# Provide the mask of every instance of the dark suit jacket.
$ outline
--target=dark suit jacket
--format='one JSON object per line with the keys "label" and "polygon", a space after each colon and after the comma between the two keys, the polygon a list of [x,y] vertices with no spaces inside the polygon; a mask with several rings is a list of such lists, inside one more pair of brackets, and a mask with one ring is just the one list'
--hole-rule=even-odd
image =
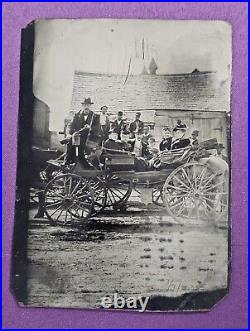
{"label": "dark suit jacket", "polygon": [[[144,125],[144,122],[140,120],[138,122],[138,129],[139,127],[138,132],[141,133],[143,132]],[[137,127],[137,122],[135,121],[131,123],[130,126],[130,132],[132,132],[136,131]]]}
{"label": "dark suit jacket", "polygon": [[117,119],[112,123],[111,128],[111,129],[115,131],[118,135],[118,139],[121,139],[121,131],[125,129],[126,126],[125,121],[123,118],[119,124]]}
{"label": "dark suit jacket", "polygon": [[72,134],[78,131],[83,128],[86,124],[90,125],[91,126],[90,130],[89,128],[84,129],[80,134],[81,136],[81,143],[80,143],[84,150],[86,144],[87,138],[91,141],[98,141],[100,133],[100,115],[94,114],[91,110],[86,118],[85,119],[83,114],[81,113],[77,113],[69,125],[69,133]]}
{"label": "dark suit jacket", "polygon": [[171,149],[172,137],[168,137],[170,138],[164,138],[161,142],[159,146],[160,151],[169,150]]}
{"label": "dark suit jacket", "polygon": [[84,117],[83,113],[77,112],[79,113],[76,113],[73,119],[69,124],[69,133],[72,134],[78,131],[83,128],[85,124],[91,125],[92,118],[94,115],[92,111],[90,111],[86,119]]}
{"label": "dark suit jacket", "polygon": [[173,150],[177,149],[184,148],[190,145],[190,139],[179,139],[175,141],[172,144],[171,149]]}

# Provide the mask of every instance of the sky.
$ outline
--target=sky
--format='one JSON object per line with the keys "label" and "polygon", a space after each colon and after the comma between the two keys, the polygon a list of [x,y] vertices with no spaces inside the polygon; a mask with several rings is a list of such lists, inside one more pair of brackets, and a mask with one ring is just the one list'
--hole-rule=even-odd
{"label": "sky", "polygon": [[201,71],[211,70],[217,71],[219,79],[223,81],[230,75],[231,61],[231,28],[228,23],[221,21],[185,21],[147,20],[113,20],[109,19],[71,20],[59,19],[61,20],[45,20],[36,22],[35,29],[34,72],[33,88],[35,96],[47,103],[51,110],[51,114],[54,121],[59,117],[64,116],[70,109],[73,87],[73,81],[74,71],[93,72],[127,75],[129,62],[131,58],[130,74],[139,74],[145,64],[146,68],[153,56],[158,66],[157,74],[171,74],[192,72],[196,67]]}

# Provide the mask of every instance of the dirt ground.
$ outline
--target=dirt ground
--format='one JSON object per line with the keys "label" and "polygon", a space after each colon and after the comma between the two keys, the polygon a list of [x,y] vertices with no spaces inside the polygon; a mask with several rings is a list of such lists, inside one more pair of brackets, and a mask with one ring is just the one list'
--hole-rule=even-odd
{"label": "dirt ground", "polygon": [[67,307],[83,307],[88,308],[99,307],[103,296],[112,296],[117,293],[125,298],[132,296],[153,296],[176,297],[185,293],[223,289],[227,287],[228,235],[228,227],[224,224],[215,225],[201,222],[179,225],[160,208],[149,205],[146,209],[130,207],[126,213],[109,211],[88,221],[81,230],[51,226],[46,218],[34,219],[35,209],[30,210],[30,219],[28,243],[28,305],[34,306]]}

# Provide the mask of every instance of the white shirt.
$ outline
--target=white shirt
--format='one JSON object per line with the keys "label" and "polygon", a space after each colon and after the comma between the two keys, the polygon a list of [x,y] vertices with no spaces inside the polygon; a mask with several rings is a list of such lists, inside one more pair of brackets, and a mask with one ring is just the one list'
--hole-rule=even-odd
{"label": "white shirt", "polygon": [[103,114],[101,114],[100,117],[100,125],[106,125],[106,119],[107,115]]}

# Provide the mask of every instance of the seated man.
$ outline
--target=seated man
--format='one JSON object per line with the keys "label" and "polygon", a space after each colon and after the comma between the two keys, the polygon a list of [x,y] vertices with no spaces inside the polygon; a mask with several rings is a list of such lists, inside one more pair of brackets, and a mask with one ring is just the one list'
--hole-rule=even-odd
{"label": "seated man", "polygon": [[156,146],[156,141],[154,137],[150,137],[148,141],[148,149],[150,153],[151,151],[156,149],[158,150]]}
{"label": "seated man", "polygon": [[115,129],[109,132],[109,138],[104,142],[103,147],[103,153],[106,154],[119,154],[119,151],[121,151],[124,149],[123,146],[122,142],[119,140],[118,139],[118,134]]}
{"label": "seated man", "polygon": [[163,138],[161,142],[160,143],[159,147],[160,151],[170,150],[171,149],[172,137],[171,129],[168,127],[164,127],[162,131],[163,131]]}
{"label": "seated man", "polygon": [[111,126],[111,130],[115,131],[118,135],[118,140],[121,140],[121,133],[126,126],[126,122],[123,118],[123,113],[122,111],[118,111],[117,115],[117,119],[115,119]]}
{"label": "seated man", "polygon": [[173,134],[174,134],[171,145],[171,150],[181,149],[186,147],[190,145],[190,139],[184,137],[187,129],[187,126],[179,120],[178,119],[177,124],[173,130]]}
{"label": "seated man", "polygon": [[129,140],[130,136],[130,132],[128,130],[124,129],[121,133],[121,140],[122,146],[124,151],[131,151],[131,145]]}

